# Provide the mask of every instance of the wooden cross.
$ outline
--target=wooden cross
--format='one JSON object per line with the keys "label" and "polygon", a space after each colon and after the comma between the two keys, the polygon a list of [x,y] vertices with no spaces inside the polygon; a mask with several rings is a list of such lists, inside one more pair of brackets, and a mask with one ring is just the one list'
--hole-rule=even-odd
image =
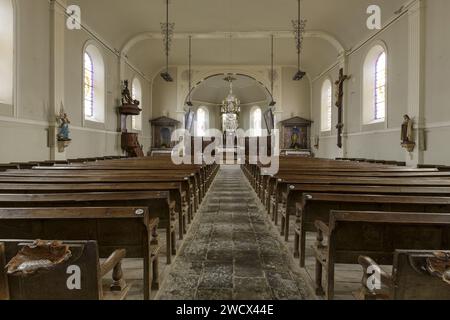
{"label": "wooden cross", "polygon": [[336,127],[338,131],[337,138],[337,146],[342,149],[342,134],[344,125],[343,120],[343,107],[344,87],[344,83],[345,81],[350,79],[350,76],[346,75],[344,75],[344,71],[342,67],[339,71],[339,77],[338,81],[335,82],[336,88],[336,102],[335,104],[338,109],[338,123]]}

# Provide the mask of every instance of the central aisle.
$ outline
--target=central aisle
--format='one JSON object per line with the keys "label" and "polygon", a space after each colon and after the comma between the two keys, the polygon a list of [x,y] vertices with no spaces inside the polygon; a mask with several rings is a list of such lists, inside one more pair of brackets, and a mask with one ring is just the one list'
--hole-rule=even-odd
{"label": "central aisle", "polygon": [[219,173],[193,223],[182,248],[173,265],[156,298],[176,300],[189,299],[207,300],[220,299],[303,299],[308,298],[305,282],[299,273],[288,250],[268,219],[255,194],[238,166],[222,166]]}

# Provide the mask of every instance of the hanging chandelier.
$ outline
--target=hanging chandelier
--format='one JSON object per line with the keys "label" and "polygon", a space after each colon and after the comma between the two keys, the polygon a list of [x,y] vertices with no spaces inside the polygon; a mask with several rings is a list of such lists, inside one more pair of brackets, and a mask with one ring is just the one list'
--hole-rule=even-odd
{"label": "hanging chandelier", "polygon": [[228,82],[230,86],[230,90],[228,95],[225,100],[223,100],[221,107],[221,113],[224,114],[239,114],[241,110],[240,105],[240,100],[236,98],[236,97],[233,92],[233,81],[238,80],[230,75],[223,79]]}
{"label": "hanging chandelier", "polygon": [[292,20],[292,23],[294,31],[293,30],[295,37],[296,45],[298,60],[298,70],[293,79],[294,81],[298,81],[303,79],[303,78],[306,74],[305,72],[301,70],[300,66],[301,62],[301,54],[303,46],[303,43],[305,31],[307,20],[301,19],[301,0],[298,0],[298,19],[294,20]]}
{"label": "hanging chandelier", "polygon": [[165,72],[161,72],[161,76],[165,81],[169,82],[173,82],[173,79],[169,73],[169,55],[171,47],[174,31],[175,23],[170,23],[169,20],[169,0],[166,0],[166,21],[165,23],[161,23],[161,30],[163,37],[163,42],[166,60],[166,67]]}

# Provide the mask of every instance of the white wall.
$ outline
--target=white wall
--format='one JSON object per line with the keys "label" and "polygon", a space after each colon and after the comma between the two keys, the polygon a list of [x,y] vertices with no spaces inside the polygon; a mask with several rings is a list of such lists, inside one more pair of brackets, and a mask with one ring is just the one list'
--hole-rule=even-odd
{"label": "white wall", "polygon": [[[405,152],[400,145],[400,127],[403,120],[403,115],[408,113],[407,99],[408,91],[408,22],[407,15],[405,15],[388,28],[379,33],[375,38],[365,43],[357,50],[348,55],[348,69],[347,73],[352,78],[345,83],[346,96],[344,106],[344,148],[346,157],[405,161]],[[388,59],[387,63],[388,73],[387,111],[385,123],[362,125],[362,90],[363,64],[367,54],[373,46],[381,43],[386,47]],[[319,150],[315,150],[317,157],[332,158],[343,156],[342,151],[337,146],[337,132],[336,125],[338,121],[338,111],[335,105],[335,95],[336,87],[333,85],[332,132],[321,132],[320,124],[321,114],[321,91],[323,83],[326,79],[330,79],[333,83],[338,80],[340,63],[330,70],[324,73],[313,81],[313,118],[315,122],[313,126],[313,136],[320,136]]]}
{"label": "white wall", "polygon": [[[48,145],[48,130],[50,125],[54,123],[55,112],[50,105],[50,72],[52,63],[50,50],[51,20],[50,2],[46,0],[16,0],[16,6],[16,74],[15,89],[16,95],[12,106],[0,106],[0,162],[46,160],[51,158],[51,150]],[[93,40],[93,36],[84,30],[71,30],[65,29],[64,34],[64,105],[71,122],[70,127],[72,142],[65,154],[66,158],[87,157],[123,154],[120,146],[119,119],[117,111],[121,94],[120,90],[119,59],[115,53]],[[83,120],[82,91],[82,50],[87,40],[92,40],[98,47],[103,55],[106,68],[106,119],[104,124],[86,123]],[[139,136],[145,152],[150,146],[150,127],[148,121],[151,115],[151,94],[149,82],[125,64],[123,78],[131,80],[135,75],[140,78],[143,88],[143,129]],[[131,129],[131,119],[127,125]]]}
{"label": "white wall", "polygon": [[[408,63],[409,39],[409,17],[408,12],[388,28],[384,30],[374,39],[365,44],[357,51],[348,56],[348,72],[353,78],[346,83],[345,124],[344,146],[345,156],[403,161],[411,159],[411,155],[400,147],[400,129],[403,114],[408,114],[408,83],[410,72]],[[450,42],[445,40],[444,32],[450,29],[450,21],[447,16],[450,11],[450,2],[446,0],[428,0],[423,2],[424,20],[424,40],[423,77],[424,87],[423,92],[424,100],[421,105],[423,116],[423,123],[416,123],[415,128],[424,130],[424,139],[417,139],[416,144],[419,151],[423,156],[421,162],[429,164],[441,164],[450,165],[450,155],[448,144],[450,137],[450,93],[448,79],[450,72]],[[382,40],[387,47],[388,57],[388,88],[387,123],[368,126],[361,125],[361,89],[362,61],[370,47]],[[331,133],[320,133],[320,92],[320,88],[325,77],[330,77],[334,82],[338,74],[338,66],[313,81],[313,118],[316,122],[313,133],[320,136],[320,145],[319,150],[315,150],[317,155],[321,157],[333,158],[342,155],[336,144],[336,131],[334,127],[337,122],[337,110],[333,107],[333,129]]]}
{"label": "white wall", "polygon": [[426,129],[425,134],[425,143],[424,162],[427,163],[445,164],[450,165],[450,153],[449,149],[450,133],[450,85],[449,81],[450,69],[450,43],[447,32],[450,30],[450,21],[447,16],[450,11],[450,1],[444,0],[428,0],[425,13],[425,22],[426,26],[425,35],[426,39],[425,54],[425,72],[424,81],[425,85],[424,120]]}
{"label": "white wall", "polygon": [[50,19],[48,1],[44,0],[29,1],[25,0],[16,0],[16,55],[15,96],[12,106],[0,106],[0,162],[39,160],[49,159],[50,150],[47,146],[47,123],[49,115],[49,77],[50,63],[49,59],[50,53],[49,23]]}
{"label": "white wall", "polygon": [[177,116],[177,97],[178,83],[176,75],[177,73],[177,67],[173,67],[169,68],[169,72],[174,80],[173,82],[167,82],[158,75],[157,74],[153,80],[152,86],[153,94],[153,103],[152,118],[154,119],[162,116],[166,116],[177,120],[181,120]]}
{"label": "white wall", "polygon": [[281,84],[282,88],[282,101],[277,106],[277,108],[281,107],[282,111],[276,116],[278,116],[277,120],[281,121],[298,116],[307,119],[311,119],[310,85],[310,79],[306,77],[300,81],[294,81],[293,78],[297,71],[297,69],[292,67],[282,67],[282,80]]}
{"label": "white wall", "polygon": [[[361,157],[381,159],[406,160],[409,154],[400,147],[400,128],[403,114],[408,113],[408,81],[410,73],[408,61],[409,45],[408,12],[375,37],[349,54],[347,67],[352,79],[346,83],[344,152],[346,157]],[[16,0],[16,23],[15,92],[13,105],[0,105],[0,162],[40,160],[49,159],[51,155],[47,132],[54,120],[55,112],[51,103],[51,89],[50,72],[53,62],[51,58],[51,15],[49,0]],[[148,120],[163,115],[182,120],[184,92],[187,86],[186,82],[180,83],[180,75],[187,66],[174,66],[170,71],[175,81],[170,84],[163,82],[157,75],[151,83],[130,66],[120,67],[119,59],[115,52],[97,43],[104,56],[107,76],[106,120],[104,125],[85,123],[82,116],[82,49],[87,40],[94,38],[84,30],[71,31],[64,29],[64,105],[72,123],[71,127],[72,143],[67,150],[66,157],[79,157],[121,154],[119,127],[119,118],[116,110],[120,96],[120,80],[140,77],[143,88],[143,129],[140,138],[145,150],[149,149],[151,138]],[[423,162],[450,165],[450,153],[447,148],[450,137],[450,94],[448,76],[450,72],[450,42],[446,40],[445,30],[450,30],[450,21],[447,17],[450,7],[449,0],[425,0],[425,7],[424,98],[423,104],[425,143],[419,147],[423,150]],[[329,76],[334,83],[340,66],[336,66],[319,77],[298,82],[291,81],[296,68],[290,67],[277,67],[278,78],[275,84],[276,115],[278,121],[297,116],[314,120],[313,136],[320,136],[320,148],[314,151],[318,156],[332,158],[343,155],[336,145],[336,134],[337,110],[333,106],[333,130],[329,133],[320,133],[320,90],[323,80]],[[365,55],[372,45],[384,41],[388,52],[388,91],[387,120],[384,124],[361,126],[361,88],[362,66]],[[197,70],[198,77],[219,71],[226,72],[238,71],[250,74],[268,86],[269,66],[203,66]],[[242,119],[244,127],[247,120],[244,113]]]}

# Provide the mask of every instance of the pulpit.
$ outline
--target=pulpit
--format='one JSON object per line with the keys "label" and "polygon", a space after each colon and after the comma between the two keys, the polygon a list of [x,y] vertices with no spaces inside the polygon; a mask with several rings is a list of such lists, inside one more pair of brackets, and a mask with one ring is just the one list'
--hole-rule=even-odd
{"label": "pulpit", "polygon": [[128,157],[144,157],[143,149],[138,140],[138,133],[129,133],[127,129],[127,116],[135,116],[140,114],[141,110],[138,104],[125,104],[118,108],[121,119],[121,133],[122,131],[121,140],[121,145],[122,149],[126,152]]}

